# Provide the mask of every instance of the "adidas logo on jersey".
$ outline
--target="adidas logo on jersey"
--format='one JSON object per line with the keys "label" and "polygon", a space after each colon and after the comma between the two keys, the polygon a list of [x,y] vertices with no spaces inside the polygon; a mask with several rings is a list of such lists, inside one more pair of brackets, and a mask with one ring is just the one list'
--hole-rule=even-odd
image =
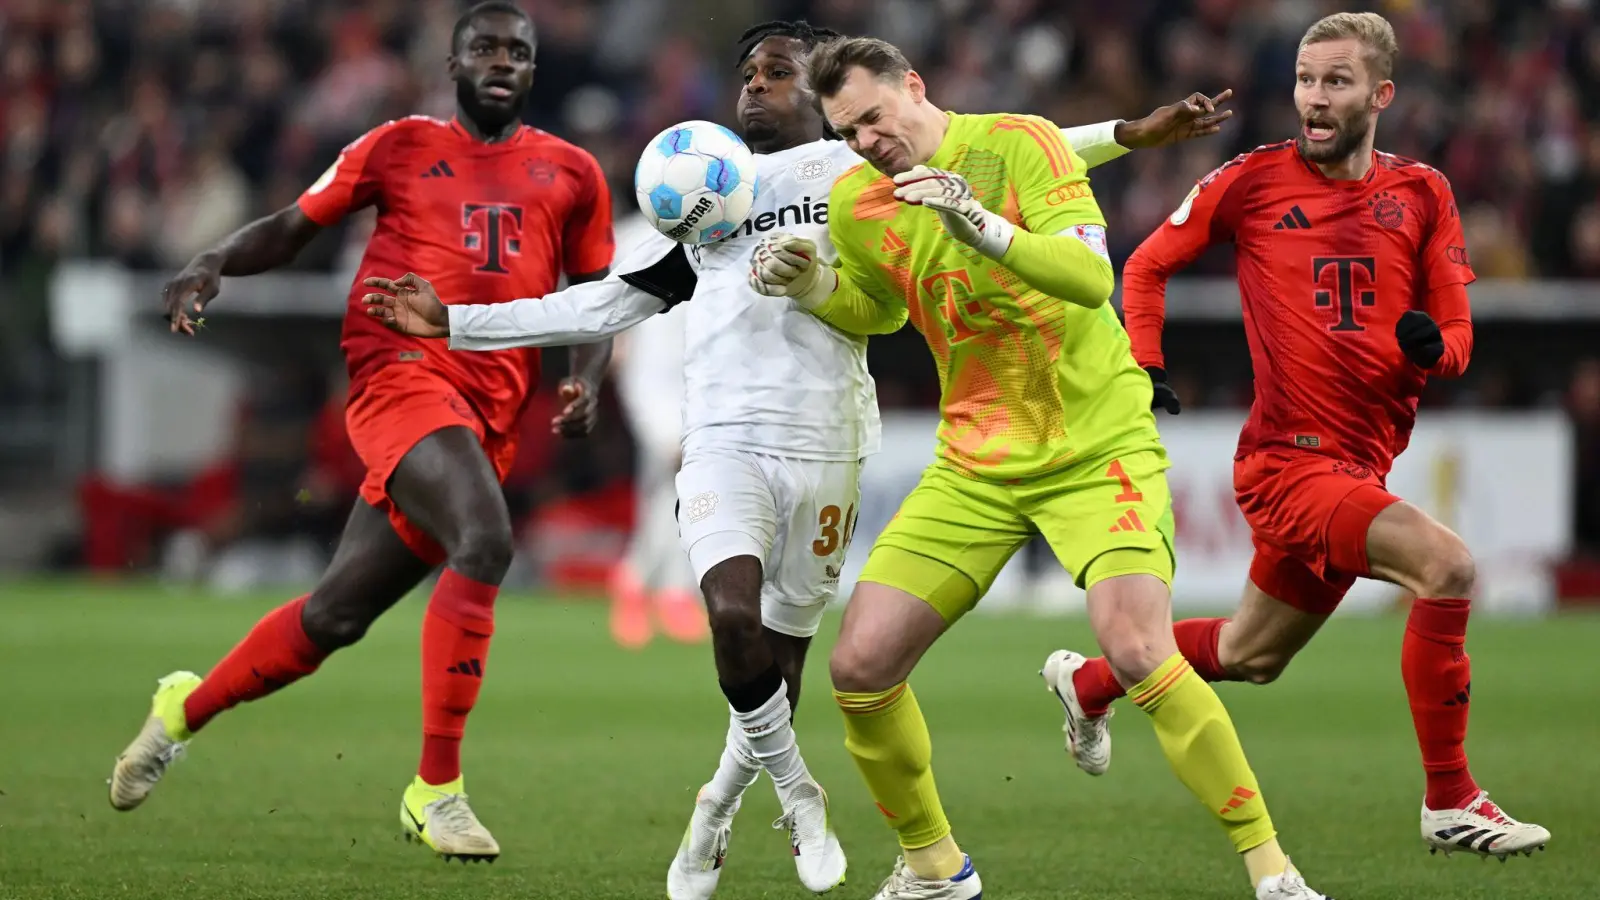
{"label": "adidas logo on jersey", "polygon": [[1295,205],[1273,226],[1273,230],[1291,230],[1306,229],[1311,227],[1311,223],[1299,206]]}
{"label": "adidas logo on jersey", "polygon": [[436,178],[440,177],[453,178],[455,175],[448,162],[441,160],[422,173],[421,178]]}
{"label": "adidas logo on jersey", "polygon": [[801,224],[825,225],[828,220],[828,203],[826,198],[814,201],[810,196],[804,196],[799,203],[786,204],[775,211],[764,212],[750,216],[741,228],[723,240],[740,236],[750,236],[757,232],[768,232]]}

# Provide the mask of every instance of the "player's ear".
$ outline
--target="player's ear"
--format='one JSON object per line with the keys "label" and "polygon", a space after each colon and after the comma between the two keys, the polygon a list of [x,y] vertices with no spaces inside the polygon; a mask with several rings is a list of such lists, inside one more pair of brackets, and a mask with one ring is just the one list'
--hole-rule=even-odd
{"label": "player's ear", "polygon": [[1374,93],[1373,107],[1375,111],[1380,111],[1389,107],[1393,101],[1396,89],[1395,83],[1391,80],[1380,81]]}
{"label": "player's ear", "polygon": [[909,70],[904,77],[903,86],[914,102],[922,102],[926,96],[926,87],[919,73],[914,70]]}

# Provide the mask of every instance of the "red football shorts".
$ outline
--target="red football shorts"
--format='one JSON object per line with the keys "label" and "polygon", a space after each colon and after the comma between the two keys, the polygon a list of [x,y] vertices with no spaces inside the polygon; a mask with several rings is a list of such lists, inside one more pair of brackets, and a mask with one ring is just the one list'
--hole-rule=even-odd
{"label": "red football shorts", "polygon": [[1235,461],[1234,480],[1237,502],[1252,531],[1254,554],[1250,571],[1251,582],[1269,595],[1307,613],[1326,614],[1333,612],[1358,577],[1368,574],[1367,533],[1377,514],[1400,499],[1386,491],[1383,481],[1369,467],[1312,454],[1262,451]]}
{"label": "red football shorts", "polygon": [[348,401],[345,418],[351,443],[368,470],[359,492],[363,500],[386,513],[397,534],[418,557],[436,566],[446,559],[445,551],[432,537],[411,522],[396,508],[388,493],[388,482],[402,458],[425,437],[445,427],[462,426],[472,429],[499,478],[504,481],[517,455],[516,435],[489,431],[482,419],[457,389],[439,375],[417,367],[398,365],[385,368],[370,378]]}

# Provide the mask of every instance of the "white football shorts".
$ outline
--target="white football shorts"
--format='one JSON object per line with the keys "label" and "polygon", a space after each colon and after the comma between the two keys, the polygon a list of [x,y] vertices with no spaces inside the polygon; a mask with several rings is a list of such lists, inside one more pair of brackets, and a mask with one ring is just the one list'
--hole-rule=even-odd
{"label": "white football shorts", "polygon": [[680,540],[690,559],[697,585],[715,565],[738,556],[753,556],[762,561],[764,578],[761,599],[763,624],[775,631],[795,637],[813,637],[829,602],[835,596],[859,507],[861,461],[831,461],[788,458],[738,449],[689,449],[676,478]]}

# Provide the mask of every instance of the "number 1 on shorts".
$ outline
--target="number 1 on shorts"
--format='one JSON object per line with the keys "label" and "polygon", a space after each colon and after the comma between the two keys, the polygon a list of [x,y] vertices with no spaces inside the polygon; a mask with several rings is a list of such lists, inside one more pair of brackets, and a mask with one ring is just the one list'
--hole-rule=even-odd
{"label": "number 1 on shorts", "polygon": [[1143,501],[1143,495],[1134,489],[1131,479],[1126,473],[1120,460],[1113,460],[1107,471],[1107,477],[1116,479],[1121,487],[1121,492],[1112,500],[1116,503],[1135,503]]}

